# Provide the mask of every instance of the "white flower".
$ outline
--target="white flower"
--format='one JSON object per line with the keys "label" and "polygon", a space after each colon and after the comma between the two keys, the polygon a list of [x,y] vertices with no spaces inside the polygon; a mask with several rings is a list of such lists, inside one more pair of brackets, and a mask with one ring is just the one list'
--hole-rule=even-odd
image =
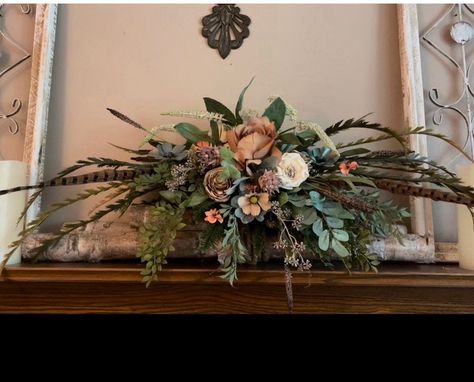
{"label": "white flower", "polygon": [[308,166],[301,155],[297,153],[284,153],[277,168],[277,173],[280,179],[282,188],[291,189],[297,187],[306,180],[309,176],[309,171]]}

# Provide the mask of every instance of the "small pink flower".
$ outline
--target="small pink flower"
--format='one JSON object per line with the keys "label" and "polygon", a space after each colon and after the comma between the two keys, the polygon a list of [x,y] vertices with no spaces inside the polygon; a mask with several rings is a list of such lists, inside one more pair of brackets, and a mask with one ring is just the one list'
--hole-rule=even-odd
{"label": "small pink flower", "polygon": [[339,168],[342,174],[345,176],[349,175],[350,171],[352,171],[356,170],[359,166],[357,162],[355,161],[353,161],[348,165],[347,166],[347,162],[340,163]]}
{"label": "small pink flower", "polygon": [[205,218],[204,220],[211,224],[215,224],[216,222],[223,223],[223,218],[219,211],[215,208],[205,212],[206,217]]}

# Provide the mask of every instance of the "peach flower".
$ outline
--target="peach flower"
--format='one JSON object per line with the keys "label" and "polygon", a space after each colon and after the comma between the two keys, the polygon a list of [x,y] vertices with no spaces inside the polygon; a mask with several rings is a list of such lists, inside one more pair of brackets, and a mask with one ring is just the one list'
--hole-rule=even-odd
{"label": "peach flower", "polygon": [[350,171],[356,170],[359,166],[357,162],[356,161],[352,161],[348,166],[346,162],[340,163],[339,168],[342,174],[345,176],[349,175]]}
{"label": "peach flower", "polygon": [[248,172],[248,165],[252,163],[256,164],[260,164],[263,158],[269,155],[280,157],[281,153],[275,146],[275,140],[277,135],[275,125],[266,117],[253,117],[245,124],[239,125],[231,130],[227,131],[227,138],[230,149],[235,153],[234,158],[242,169],[247,168]]}
{"label": "peach flower", "polygon": [[206,217],[205,218],[204,220],[211,224],[215,224],[216,222],[223,223],[223,218],[219,211],[215,208],[205,212]]}
{"label": "peach flower", "polygon": [[271,204],[269,200],[269,193],[261,193],[259,194],[251,194],[239,197],[238,202],[239,207],[243,210],[241,211],[246,215],[251,215],[255,217],[259,215],[262,210],[266,212],[271,208]]}

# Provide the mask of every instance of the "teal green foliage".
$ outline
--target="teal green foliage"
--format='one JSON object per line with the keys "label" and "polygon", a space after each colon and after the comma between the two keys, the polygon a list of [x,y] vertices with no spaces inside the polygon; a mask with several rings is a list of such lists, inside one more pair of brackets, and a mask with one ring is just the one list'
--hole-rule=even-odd
{"label": "teal green foliage", "polygon": [[147,287],[148,287],[152,281],[157,281],[157,272],[161,271],[163,265],[166,264],[166,257],[169,252],[174,250],[173,243],[177,233],[181,229],[185,227],[183,220],[184,209],[173,206],[163,201],[161,201],[154,206],[151,211],[151,219],[140,228],[138,239],[139,244],[137,257],[141,258],[141,262],[145,263],[145,269],[140,272]]}
{"label": "teal green foliage", "polygon": [[225,272],[221,277],[229,281],[232,286],[234,282],[237,278],[237,268],[238,264],[245,263],[247,260],[247,249],[242,242],[239,232],[238,221],[234,215],[229,215],[227,226],[225,230],[224,238],[222,244],[224,248],[227,247],[232,251],[231,255],[226,257],[220,271]]}

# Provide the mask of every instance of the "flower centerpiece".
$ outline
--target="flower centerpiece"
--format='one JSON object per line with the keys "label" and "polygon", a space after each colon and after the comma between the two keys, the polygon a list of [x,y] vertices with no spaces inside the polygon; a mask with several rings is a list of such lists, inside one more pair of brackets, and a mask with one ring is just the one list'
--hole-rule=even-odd
{"label": "flower centerpiece", "polygon": [[[107,158],[87,158],[62,171],[54,180],[25,188],[38,189],[30,198],[29,205],[39,196],[45,187],[101,182],[106,184],[85,191],[47,209],[27,225],[18,241],[12,243],[12,252],[54,212],[68,205],[102,193],[107,194],[100,208],[85,220],[66,224],[52,237],[44,241],[36,250],[37,254],[56,244],[69,233],[114,212],[122,213],[141,197],[150,196],[151,218],[140,227],[138,256],[145,265],[141,275],[147,285],[156,280],[169,252],[173,250],[173,240],[189,219],[206,224],[200,240],[201,250],[216,249],[223,277],[232,284],[237,278],[238,264],[264,259],[265,243],[271,240],[275,249],[284,252],[284,265],[288,272],[292,269],[307,270],[315,258],[329,266],[334,259],[340,259],[347,268],[358,267],[365,271],[376,270],[378,257],[367,250],[372,238],[399,235],[397,224],[410,213],[388,201],[379,201],[379,190],[440,200],[474,206],[474,189],[463,184],[455,174],[437,163],[410,150],[407,144],[409,135],[423,134],[441,139],[461,150],[456,144],[444,136],[422,127],[417,127],[396,131],[361,118],[341,121],[325,129],[312,122],[298,121],[296,110],[280,98],[273,97],[261,115],[243,110],[243,100],[249,85],[241,92],[234,112],[213,98],[203,98],[207,111],[165,113],[176,117],[205,119],[210,122],[210,130],[202,130],[187,121],[150,130],[121,113],[109,108],[112,114],[145,134],[143,145],[138,149],[121,148],[132,155],[128,162]],[[331,138],[351,129],[366,129],[374,132],[374,136],[336,145]],[[398,140],[400,151],[370,150],[362,145],[390,139]],[[171,144],[160,139],[160,131],[174,131],[185,139],[183,144]],[[80,175],[73,175],[76,171],[96,166],[100,170]],[[0,195],[24,189],[0,190]],[[437,188],[425,188],[428,182]],[[8,255],[3,260],[2,269],[8,259]]]}

